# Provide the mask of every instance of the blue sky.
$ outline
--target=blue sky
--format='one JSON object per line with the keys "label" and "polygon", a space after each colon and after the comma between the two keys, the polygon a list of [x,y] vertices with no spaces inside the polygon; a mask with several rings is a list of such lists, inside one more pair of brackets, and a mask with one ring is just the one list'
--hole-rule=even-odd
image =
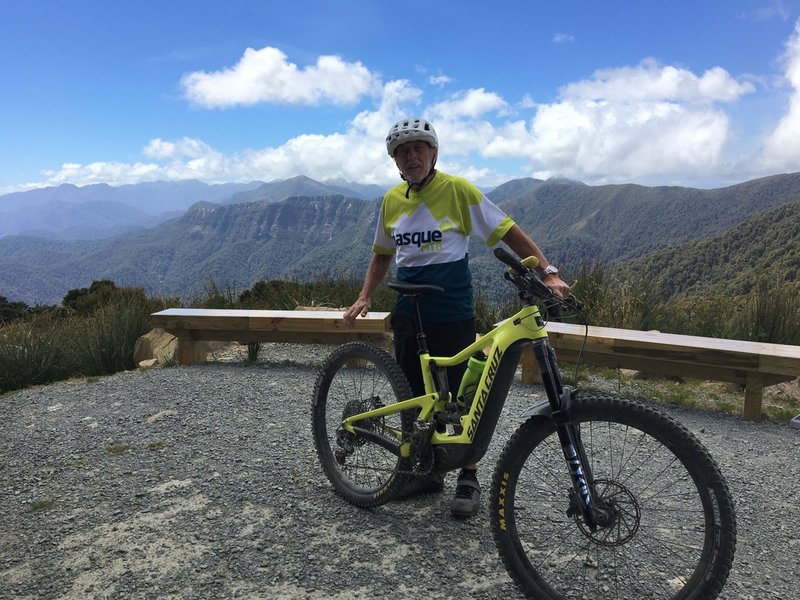
{"label": "blue sky", "polygon": [[800,171],[800,0],[732,0],[652,2],[417,1],[186,1],[4,0],[0,5],[0,193],[68,183],[79,185],[193,178],[209,182],[273,180],[304,174],[318,180],[343,179],[385,185],[399,180],[382,142],[390,125],[402,116],[421,115],[433,121],[441,141],[439,168],[488,187],[518,177],[568,177],[592,184],[623,183],[717,187],[775,173]]}

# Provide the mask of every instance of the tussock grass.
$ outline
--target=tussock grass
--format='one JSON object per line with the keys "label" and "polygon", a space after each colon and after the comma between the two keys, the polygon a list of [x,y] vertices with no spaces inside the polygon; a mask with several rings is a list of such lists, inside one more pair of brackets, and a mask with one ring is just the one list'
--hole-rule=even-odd
{"label": "tussock grass", "polygon": [[140,288],[112,288],[104,285],[93,298],[91,294],[83,295],[75,304],[76,308],[37,312],[24,319],[19,319],[0,326],[0,394],[33,385],[39,385],[74,377],[86,377],[88,382],[96,377],[134,368],[133,351],[137,339],[150,329],[148,318],[151,313],[176,302],[147,298]]}
{"label": "tussock grass", "polygon": [[615,280],[609,267],[597,265],[581,267],[573,291],[591,325],[641,330],[656,330],[669,333],[796,345],[800,345],[800,297],[789,284],[771,285],[767,282],[759,282],[748,295],[729,297],[696,297],[678,296],[665,300],[659,298],[653,285],[641,280]]}

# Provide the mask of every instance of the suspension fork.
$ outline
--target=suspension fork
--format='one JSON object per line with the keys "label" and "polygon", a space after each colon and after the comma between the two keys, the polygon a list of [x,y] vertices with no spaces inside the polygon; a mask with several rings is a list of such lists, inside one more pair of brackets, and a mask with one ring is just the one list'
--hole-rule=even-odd
{"label": "suspension fork", "polygon": [[577,390],[562,384],[555,353],[546,337],[532,342],[532,350],[540,371],[543,383],[552,411],[552,418],[555,423],[563,454],[569,470],[573,488],[578,502],[578,508],[587,526],[593,531],[606,520],[607,516],[596,500],[593,474],[581,437],[579,426],[571,420],[571,405],[573,396],[577,395]]}

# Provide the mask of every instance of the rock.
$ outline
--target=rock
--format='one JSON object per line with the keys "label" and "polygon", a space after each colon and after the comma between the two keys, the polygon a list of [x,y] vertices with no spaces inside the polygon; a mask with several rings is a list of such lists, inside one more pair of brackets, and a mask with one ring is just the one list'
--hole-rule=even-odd
{"label": "rock", "polygon": [[765,390],[769,395],[784,396],[795,401],[800,401],[800,377],[791,381],[780,383],[770,387]]}
{"label": "rock", "polygon": [[165,364],[169,363],[174,364],[178,362],[178,343],[176,337],[166,332],[163,329],[157,328],[152,330],[138,339],[134,348],[134,362],[139,365],[143,362],[155,359],[157,364]]}
{"label": "rock", "polygon": [[168,417],[173,416],[177,414],[174,410],[163,410],[147,418],[145,422],[148,424],[152,424],[162,420]]}

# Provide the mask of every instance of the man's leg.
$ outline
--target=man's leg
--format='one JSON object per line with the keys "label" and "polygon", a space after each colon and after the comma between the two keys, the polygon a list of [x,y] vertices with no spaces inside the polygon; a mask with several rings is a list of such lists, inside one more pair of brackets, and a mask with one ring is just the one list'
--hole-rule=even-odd
{"label": "man's leg", "polygon": [[[431,354],[442,356],[449,356],[453,355],[475,341],[475,326],[474,319],[452,323],[433,324],[430,328],[426,325],[426,333]],[[480,508],[480,498],[481,490],[477,475],[477,464],[471,464],[461,469],[457,480],[455,494],[451,503],[451,513],[458,517],[470,517],[476,515]],[[448,368],[448,381],[453,399],[455,399],[461,379],[466,370],[468,364],[464,363]]]}
{"label": "man's leg", "polygon": [[[395,358],[405,375],[410,385],[414,397],[424,394],[424,384],[419,361],[415,320],[394,315],[391,318],[394,341]],[[444,475],[435,472],[428,475],[415,477],[397,497],[403,499],[424,494],[440,493],[444,487]]]}

